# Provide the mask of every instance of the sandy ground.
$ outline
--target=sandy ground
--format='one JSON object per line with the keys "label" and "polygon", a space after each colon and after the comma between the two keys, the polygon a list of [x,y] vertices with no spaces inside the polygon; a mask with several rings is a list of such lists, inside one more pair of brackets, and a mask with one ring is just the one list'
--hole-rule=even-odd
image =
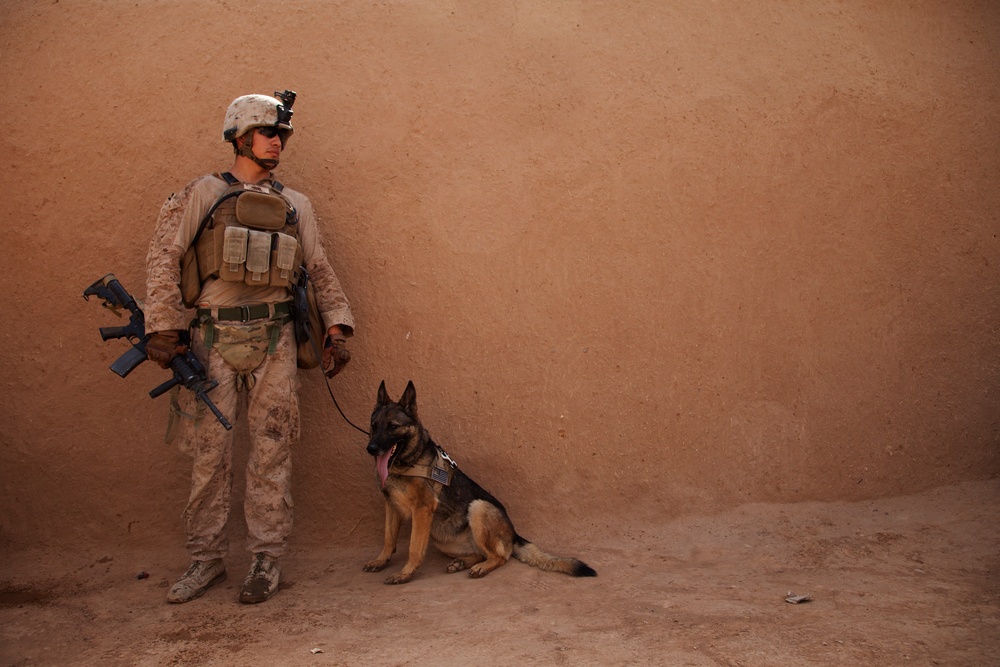
{"label": "sandy ground", "polygon": [[[414,581],[404,586],[383,586],[383,575],[362,573],[361,564],[378,551],[379,535],[347,535],[348,546],[300,544],[286,560],[283,588],[273,600],[258,606],[239,606],[235,596],[247,565],[241,553],[229,557],[230,579],[190,604],[169,606],[164,599],[169,582],[187,565],[176,545],[146,545],[121,553],[98,550],[67,554],[16,554],[7,560],[7,576],[0,580],[0,662],[4,665],[510,665],[993,665],[1000,642],[998,503],[1000,480],[940,488],[919,495],[856,503],[757,504],[714,516],[688,517],[658,525],[595,527],[577,535],[570,529],[556,542],[541,535],[530,536],[552,552],[579,556],[599,570],[597,579],[571,579],[512,562],[481,580],[443,573],[447,560],[438,553],[429,558]],[[788,593],[813,597],[808,603],[786,603]],[[398,553],[389,569],[401,565]]]}

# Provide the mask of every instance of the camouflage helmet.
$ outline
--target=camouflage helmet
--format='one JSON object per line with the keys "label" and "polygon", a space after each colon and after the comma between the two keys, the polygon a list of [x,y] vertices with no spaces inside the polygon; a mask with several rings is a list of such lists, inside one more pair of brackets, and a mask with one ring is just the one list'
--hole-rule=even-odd
{"label": "camouflage helmet", "polygon": [[291,123],[291,108],[295,93],[291,93],[291,99],[284,97],[291,91],[286,91],[281,99],[259,94],[244,95],[235,99],[229,106],[225,116],[223,132],[223,141],[233,142],[249,130],[260,127],[275,127],[282,131],[282,142],[294,132]]}

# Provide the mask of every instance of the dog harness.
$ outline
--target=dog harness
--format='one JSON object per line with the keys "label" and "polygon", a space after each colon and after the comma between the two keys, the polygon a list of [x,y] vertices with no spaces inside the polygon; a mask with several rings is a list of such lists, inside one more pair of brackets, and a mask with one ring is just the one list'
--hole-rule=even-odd
{"label": "dog harness", "polygon": [[433,443],[437,454],[434,461],[428,466],[397,466],[395,462],[389,468],[390,473],[402,476],[425,478],[446,486],[450,485],[457,467],[456,463],[437,443]]}

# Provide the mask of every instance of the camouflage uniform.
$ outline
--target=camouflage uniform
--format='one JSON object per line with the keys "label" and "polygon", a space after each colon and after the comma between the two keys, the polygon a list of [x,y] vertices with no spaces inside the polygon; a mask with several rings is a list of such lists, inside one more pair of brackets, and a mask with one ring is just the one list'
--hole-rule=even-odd
{"label": "camouflage uniform", "polygon": [[[284,553],[292,522],[292,501],[290,491],[291,447],[299,437],[298,383],[294,326],[275,324],[267,318],[244,323],[216,322],[212,349],[206,350],[202,328],[192,332],[192,349],[204,364],[209,377],[220,383],[210,396],[225,416],[235,421],[239,395],[245,389],[251,445],[246,474],[245,514],[248,528],[247,550],[279,558]],[[227,183],[212,174],[195,180],[169,198],[161,209],[147,257],[147,300],[145,306],[147,332],[188,329],[193,314],[182,305],[180,290],[180,259],[194,237],[205,214],[227,188]],[[184,515],[190,553],[195,560],[205,561],[226,556],[229,547],[225,527],[229,515],[232,478],[232,435],[199,403],[197,418],[183,420],[181,448],[193,455],[192,490]],[[353,320],[349,305],[322,246],[312,206],[305,196],[286,187],[281,193],[299,210],[299,237],[303,247],[303,261],[316,290],[317,302],[327,328],[338,324],[349,337],[353,331]],[[210,278],[203,286],[198,308],[213,308],[288,302],[287,288],[254,287]],[[227,340],[248,338],[263,343],[262,360],[253,359],[242,373],[225,356]],[[282,326],[273,353],[266,354],[271,326]]]}

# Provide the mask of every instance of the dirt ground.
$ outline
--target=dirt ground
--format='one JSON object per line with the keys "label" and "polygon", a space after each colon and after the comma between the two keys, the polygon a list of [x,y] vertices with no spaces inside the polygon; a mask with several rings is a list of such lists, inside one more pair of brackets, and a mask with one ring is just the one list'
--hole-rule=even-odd
{"label": "dirt ground", "polygon": [[[755,504],[714,516],[691,516],[659,525],[590,525],[582,532],[565,525],[561,534],[531,536],[550,551],[580,556],[599,571],[597,579],[571,579],[512,562],[481,580],[444,573],[445,557],[431,556],[414,581],[404,586],[383,586],[383,575],[363,573],[360,565],[378,550],[379,535],[348,535],[339,545],[299,544],[285,563],[285,580],[277,597],[259,606],[241,606],[235,600],[247,564],[242,553],[229,556],[230,579],[194,602],[175,606],[165,602],[166,588],[187,563],[176,545],[54,554],[18,554],[10,565],[25,576],[0,581],[0,665],[510,665],[950,665],[993,665],[1000,642],[1000,541],[998,537],[1000,480],[960,484],[912,496],[853,503]],[[810,595],[813,600],[791,605],[787,594]],[[401,565],[398,553],[389,568]]]}

